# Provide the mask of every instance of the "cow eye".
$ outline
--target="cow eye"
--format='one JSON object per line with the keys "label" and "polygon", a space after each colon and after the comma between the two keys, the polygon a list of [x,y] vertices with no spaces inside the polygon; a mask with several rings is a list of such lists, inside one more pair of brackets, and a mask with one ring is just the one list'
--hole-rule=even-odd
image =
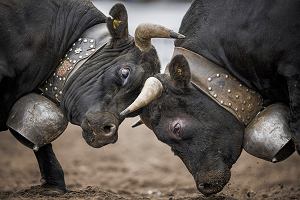
{"label": "cow eye", "polygon": [[120,73],[120,74],[123,79],[127,79],[130,73],[130,70],[127,68],[121,68]]}
{"label": "cow eye", "polygon": [[182,135],[182,128],[180,123],[178,122],[176,123],[174,123],[170,128],[171,130],[170,131],[172,132],[173,138],[177,139],[181,139]]}
{"label": "cow eye", "polygon": [[181,127],[182,126],[178,123],[176,123],[173,129],[173,133],[177,136],[180,137]]}

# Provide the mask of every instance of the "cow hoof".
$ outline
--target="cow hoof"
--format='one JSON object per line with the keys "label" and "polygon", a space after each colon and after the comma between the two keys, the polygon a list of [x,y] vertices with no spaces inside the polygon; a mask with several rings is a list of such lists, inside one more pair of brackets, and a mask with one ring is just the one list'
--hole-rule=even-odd
{"label": "cow hoof", "polygon": [[56,196],[65,194],[67,192],[66,188],[63,188],[51,185],[45,184],[44,183],[41,187],[43,188],[42,193],[43,195],[48,196]]}

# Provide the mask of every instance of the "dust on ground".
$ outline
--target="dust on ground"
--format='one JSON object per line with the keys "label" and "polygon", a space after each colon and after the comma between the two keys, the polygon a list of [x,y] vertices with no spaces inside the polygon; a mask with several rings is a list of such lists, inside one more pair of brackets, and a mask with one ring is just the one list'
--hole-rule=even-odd
{"label": "dust on ground", "polygon": [[63,195],[50,197],[41,195],[41,190],[38,185],[40,177],[38,166],[32,151],[22,145],[7,132],[0,132],[0,199],[76,199],[146,199],[179,200],[190,199],[194,200],[209,199],[300,199],[300,157],[296,153],[287,160],[277,164],[268,163],[253,157],[244,152],[238,161],[233,167],[231,180],[221,193],[207,199],[197,191],[193,179],[179,158],[175,157],[168,146],[158,141],[153,133],[143,126],[135,129],[128,128],[134,120],[128,120],[121,126],[118,143],[99,149],[94,149],[88,146],[82,138],[80,128],[70,125],[65,133],[53,143],[53,148],[64,170],[66,182],[69,192]]}

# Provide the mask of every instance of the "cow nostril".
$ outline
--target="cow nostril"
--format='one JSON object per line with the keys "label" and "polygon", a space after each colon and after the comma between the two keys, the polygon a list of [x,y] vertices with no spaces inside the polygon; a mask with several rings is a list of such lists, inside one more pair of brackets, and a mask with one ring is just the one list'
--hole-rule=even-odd
{"label": "cow nostril", "polygon": [[110,128],[112,127],[109,126],[105,126],[104,128],[104,132],[107,133],[111,132],[110,131]]}
{"label": "cow nostril", "polygon": [[111,128],[113,127],[110,126],[105,126],[104,129],[105,134],[106,133],[110,133],[111,132]]}
{"label": "cow nostril", "polygon": [[198,184],[198,189],[202,190],[209,189],[213,188],[213,185],[209,183],[202,183]]}
{"label": "cow nostril", "polygon": [[109,124],[103,127],[105,137],[106,136],[110,136],[114,134],[115,134],[116,129],[116,125],[112,124]]}
{"label": "cow nostril", "polygon": [[198,183],[198,188],[200,189],[204,189],[205,188],[205,184],[204,183],[200,183],[199,185]]}

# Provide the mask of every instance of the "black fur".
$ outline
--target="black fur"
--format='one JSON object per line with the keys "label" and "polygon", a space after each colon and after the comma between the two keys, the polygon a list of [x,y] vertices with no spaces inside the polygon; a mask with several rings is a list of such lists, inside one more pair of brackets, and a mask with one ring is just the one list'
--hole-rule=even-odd
{"label": "black fur", "polygon": [[47,144],[39,149],[35,154],[37,161],[38,161],[39,167],[41,174],[42,179],[41,182],[43,187],[45,187],[52,188],[50,187],[56,188],[62,191],[62,192],[66,192],[66,187],[64,179],[64,174],[63,170],[52,149],[52,145],[51,144]]}
{"label": "black fur", "polygon": [[[265,106],[273,103],[280,102],[290,106],[290,126],[294,134],[294,140],[300,151],[300,75],[300,2],[296,0],[281,1],[277,0],[255,0],[251,1],[233,0],[195,0],[186,14],[179,31],[187,37],[183,40],[177,40],[175,45],[191,50],[207,58],[228,70],[231,74],[248,86],[259,92],[263,97]],[[153,129],[158,138],[172,147],[172,149],[183,161],[196,180],[198,189],[205,194],[209,195],[220,191],[229,180],[231,167],[239,157],[242,147],[242,139],[244,126],[228,112],[218,105],[209,97],[191,85],[180,87],[179,81],[174,70],[170,70],[171,78],[167,76],[157,76],[164,84],[165,90],[161,98],[154,102],[147,108],[143,110],[142,117],[148,126]],[[175,57],[171,64],[171,69],[186,62],[184,58]]]}
{"label": "black fur", "polygon": [[[63,91],[64,97],[60,105],[71,123],[82,125],[84,138],[92,147],[101,147],[117,140],[117,127],[124,120],[118,116],[137,96],[146,78],[160,72],[160,65],[157,54],[153,47],[149,52],[142,53],[134,44],[133,38],[128,35],[127,11],[122,4],[115,4],[110,13],[113,19],[106,17],[88,0],[2,0],[0,4],[0,90],[1,94],[0,103],[0,131],[7,130],[6,123],[9,112],[15,101],[27,93],[38,92],[36,88],[51,75],[69,48],[82,34],[86,30],[94,25],[101,23],[106,23],[112,37],[111,41],[91,58],[71,77]],[[44,182],[44,186],[57,189],[63,192],[66,191],[65,186],[63,171],[52,150],[51,143],[41,148],[36,154]],[[102,137],[111,126],[112,122],[116,127],[111,137]],[[125,80],[119,72],[123,68],[131,70],[129,77]],[[18,133],[12,131],[15,136],[20,139]],[[114,25],[114,20],[122,21]],[[95,138],[95,132],[99,137]]]}
{"label": "black fur", "polygon": [[228,0],[223,1],[217,0],[209,1],[204,0],[200,1],[195,1],[183,19],[180,31],[187,36],[187,40],[180,40],[176,42],[176,46],[182,46],[206,57],[217,63],[225,68],[236,77],[257,91],[263,96],[265,105],[277,102],[281,102],[290,106],[290,126],[294,133],[294,139],[299,147],[300,137],[300,107],[298,82],[300,81],[300,20],[300,2],[296,0],[281,1],[263,0],[256,0],[249,2],[244,1]]}
{"label": "black fur", "polygon": [[39,1],[31,0],[5,0],[0,2],[0,89],[1,93],[0,104],[0,130],[7,130],[5,123],[11,107],[16,100],[22,96],[33,91],[52,73],[67,50],[76,39],[78,39],[83,32],[90,27],[96,24],[105,22],[106,18],[101,12],[94,7],[90,1],[86,0],[81,1],[71,0],[53,0],[49,1],[43,0]]}
{"label": "black fur", "polygon": [[[17,99],[26,94],[35,91],[38,86],[54,71],[63,55],[75,40],[88,28],[96,24],[105,22],[106,18],[100,11],[96,9],[90,1],[85,0],[81,1],[69,0],[42,0],[38,1],[32,0],[4,0],[0,2],[0,89],[1,93],[0,104],[0,131],[7,130],[6,123],[7,117],[11,107]],[[39,164],[42,177],[44,180],[44,186],[48,186],[66,192],[63,171],[52,150],[51,144],[43,147],[35,153]],[[16,136],[18,134],[11,130]]]}
{"label": "black fur", "polygon": [[[113,123],[118,128],[119,124],[125,119],[118,115],[122,111],[133,102],[138,95],[146,79],[151,76],[160,72],[160,63],[156,51],[153,47],[147,52],[142,52],[135,46],[133,38],[128,33],[128,19],[127,12],[124,6],[120,4],[116,4],[110,11],[112,18],[107,18],[107,26],[112,37],[111,41],[102,49],[90,58],[70,79],[64,89],[64,99],[61,104],[71,123],[79,125],[83,128],[83,136],[87,143],[94,147],[99,148],[107,144],[116,142],[117,138],[117,128],[111,137],[101,137],[105,134],[110,131]],[[127,78],[122,77],[121,71],[124,69],[129,70],[129,74]],[[113,25],[115,20],[119,21],[118,24]]]}

